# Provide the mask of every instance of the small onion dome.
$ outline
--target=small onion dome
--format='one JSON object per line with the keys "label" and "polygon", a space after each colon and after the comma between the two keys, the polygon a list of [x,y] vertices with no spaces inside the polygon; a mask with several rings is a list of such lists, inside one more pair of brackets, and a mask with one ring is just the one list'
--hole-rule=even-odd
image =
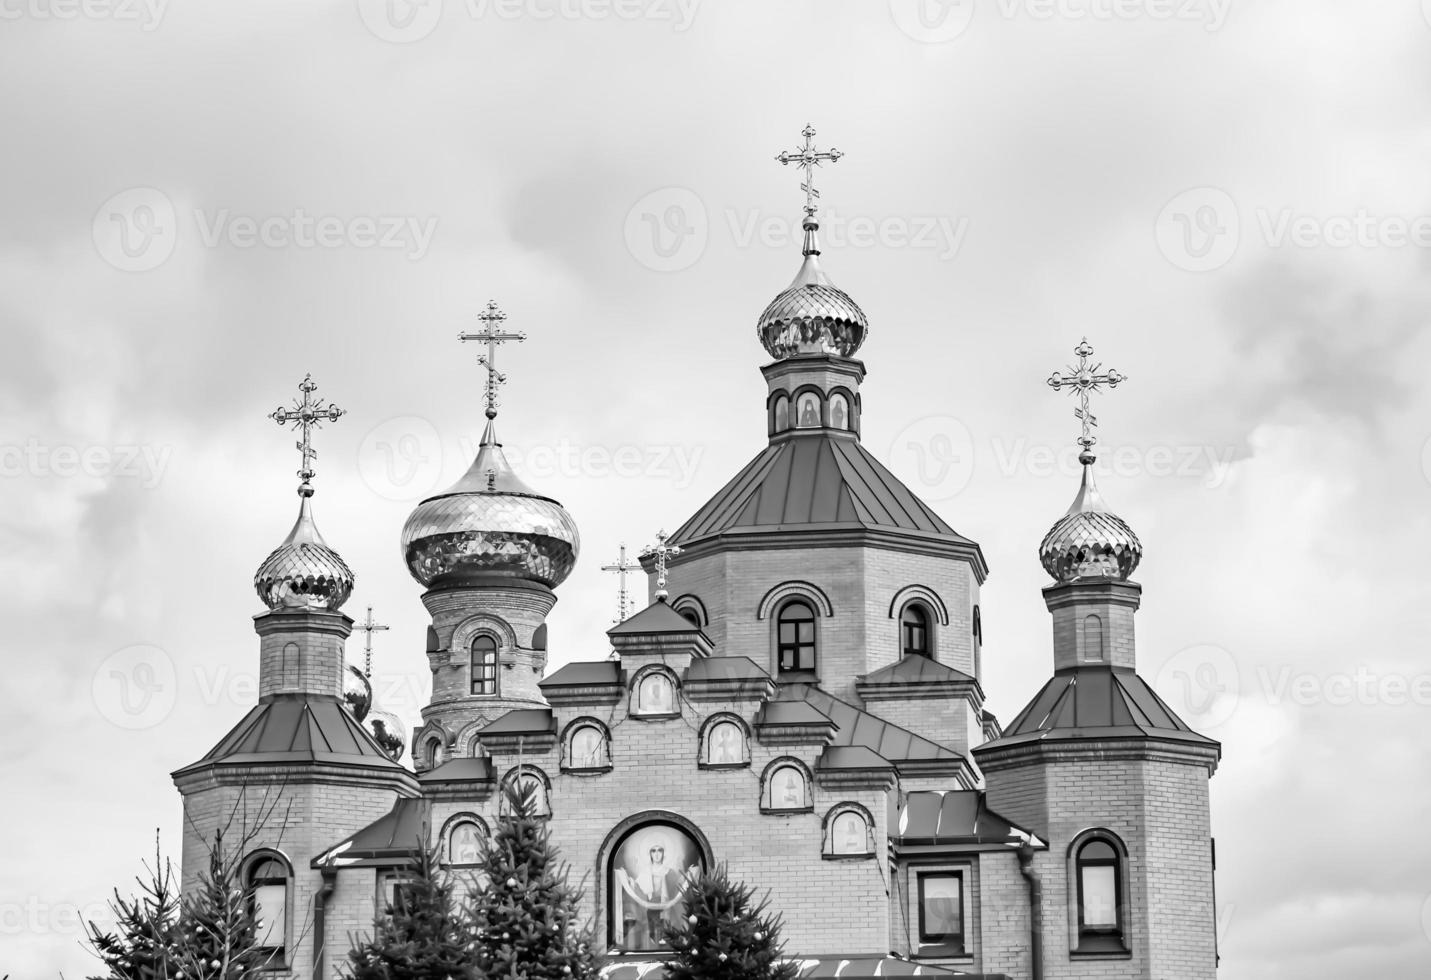
{"label": "small onion dome", "polygon": [[493,426],[489,421],[477,456],[468,471],[453,487],[421,502],[408,518],[401,535],[402,553],[411,575],[426,588],[499,578],[529,579],[554,588],[569,576],[579,552],[579,532],[569,513],[557,501],[534,492],[515,475],[496,439]]}
{"label": "small onion dome", "polygon": [[1059,583],[1098,578],[1127,579],[1139,564],[1142,554],[1141,542],[1128,524],[1108,509],[1097,489],[1092,470],[1093,456],[1086,454],[1079,458],[1084,463],[1081,487],[1067,514],[1050,529],[1040,545],[1040,560],[1046,571]]}
{"label": "small onion dome", "polygon": [[283,543],[268,556],[255,574],[254,583],[258,595],[271,610],[290,609],[338,610],[349,597],[354,586],[354,575],[340,555],[326,544],[317,529],[311,513],[310,494],[301,494],[300,514],[293,528]]}
{"label": "small onion dome", "polygon": [[364,726],[389,758],[395,762],[400,760],[406,749],[406,739],[402,721],[390,712],[375,709],[369,712],[363,722]]}
{"label": "small onion dome", "polygon": [[366,718],[373,706],[373,696],[371,683],[361,669],[353,665],[347,665],[344,674],[343,700],[355,717],[360,722]]}
{"label": "small onion dome", "polygon": [[859,350],[868,332],[868,322],[864,313],[851,297],[832,283],[819,264],[820,252],[816,235],[818,224],[808,215],[805,220],[804,260],[793,282],[770,303],[759,318],[757,329],[759,338],[766,351],[777,360],[799,355],[828,354],[851,357]]}

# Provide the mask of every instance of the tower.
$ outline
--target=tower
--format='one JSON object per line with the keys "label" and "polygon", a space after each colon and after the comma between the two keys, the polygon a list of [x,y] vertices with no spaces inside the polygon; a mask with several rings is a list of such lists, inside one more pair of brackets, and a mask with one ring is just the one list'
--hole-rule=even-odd
{"label": "tower", "polygon": [[1129,525],[1109,509],[1096,488],[1089,395],[1126,379],[1089,361],[1093,351],[1084,340],[1076,349],[1078,364],[1048,379],[1051,387],[1068,390],[1080,399],[1082,481],[1071,507],[1042,540],[1039,560],[1054,581],[1042,591],[1053,621],[1054,675],[999,737],[973,750],[986,779],[989,802],[997,811],[1043,837],[1049,849],[1028,856],[1024,873],[1042,889],[1041,922],[1034,923],[1035,951],[1049,980],[1089,976],[1146,980],[1210,980],[1216,975],[1216,951],[1208,783],[1220,757],[1219,744],[1190,730],[1137,674],[1134,620],[1143,589],[1130,578],[1142,558],[1143,546]]}
{"label": "tower", "polygon": [[240,858],[239,873],[254,888],[263,925],[260,940],[294,976],[322,976],[324,918],[335,883],[310,863],[329,844],[387,812],[397,798],[418,795],[412,775],[394,761],[344,703],[344,645],[354,622],[340,610],[354,587],[354,573],[318,532],[312,510],[314,459],[311,432],[324,421],[336,421],[344,412],[314,396],[317,386],[306,376],[294,408],[279,408],[269,417],[300,430],[299,515],[287,538],[260,565],[253,583],[267,610],[253,617],[259,641],[259,703],[202,759],[171,774],[184,802],[182,869],[185,889],[196,886],[218,831],[223,831],[227,856]]}
{"label": "tower", "polygon": [[512,709],[545,707],[546,703],[537,685],[547,661],[545,619],[557,599],[553,591],[571,572],[579,551],[578,527],[560,503],[529,488],[511,468],[495,431],[499,387],[507,378],[495,368],[496,348],[507,341],[524,341],[525,333],[504,331],[505,315],[491,302],[479,317],[483,328],[459,339],[483,343],[487,351],[477,359],[486,370],[484,397],[487,422],[476,457],[460,481],[420,503],[408,518],[400,536],[403,556],[410,573],[426,590],[421,598],[431,617],[427,653],[433,676],[432,697],[421,713],[424,723],[413,739],[415,767],[423,773],[450,757],[471,755],[477,730]]}
{"label": "tower", "polygon": [[[802,145],[775,158],[805,170],[802,258],[794,280],[765,307],[756,324],[758,340],[771,359],[764,367],[767,446],[670,537],[682,551],[669,562],[670,605],[704,629],[718,649],[748,653],[788,691],[812,684],[857,707],[869,707],[897,723],[963,754],[979,738],[982,701],[976,655],[979,588],[988,571],[979,545],[958,533],[883,466],[861,443],[865,366],[856,356],[869,334],[869,318],[851,296],[833,283],[822,263],[813,169],[843,157],[839,150],[815,150],[808,125]],[[971,769],[963,775],[971,786],[978,781]],[[645,558],[647,574],[654,574],[654,561]]]}

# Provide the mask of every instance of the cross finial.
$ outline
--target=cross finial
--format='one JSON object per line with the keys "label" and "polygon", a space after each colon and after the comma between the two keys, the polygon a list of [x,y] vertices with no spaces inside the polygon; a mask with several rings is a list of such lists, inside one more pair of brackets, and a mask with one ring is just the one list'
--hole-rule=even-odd
{"label": "cross finial", "polygon": [[619,547],[619,556],[616,562],[600,567],[603,572],[616,572],[619,580],[618,605],[618,617],[614,621],[618,623],[623,622],[629,616],[631,602],[627,584],[627,573],[640,568],[640,563],[629,559],[627,553],[627,548],[624,542]]}
{"label": "cross finial", "polygon": [[1097,420],[1090,410],[1090,394],[1100,391],[1105,384],[1111,390],[1128,378],[1112,368],[1103,374],[1101,363],[1089,364],[1088,358],[1095,352],[1085,337],[1074,350],[1079,359],[1076,365],[1068,365],[1067,375],[1056,371],[1045,382],[1055,390],[1065,389],[1080,401],[1073,415],[1081,421],[1081,434],[1078,442],[1082,449],[1079,458],[1085,465],[1094,462],[1092,448],[1096,441],[1092,431],[1097,425]]}
{"label": "cross finial", "polygon": [[281,426],[290,425],[295,429],[301,429],[301,439],[295,444],[301,455],[301,467],[297,474],[300,478],[299,495],[306,498],[314,495],[311,480],[315,474],[313,464],[317,454],[312,445],[311,431],[320,427],[323,421],[335,421],[347,413],[343,409],[325,403],[323,399],[312,397],[317,387],[308,373],[298,387],[302,393],[301,399],[295,398],[292,408],[279,407],[268,415]]}
{"label": "cross finial", "polygon": [[813,170],[823,162],[836,162],[843,156],[843,152],[832,147],[827,151],[816,150],[811,141],[817,132],[808,123],[802,131],[804,142],[802,146],[792,151],[783,151],[776,156],[776,160],[784,165],[793,163],[804,170],[805,174],[801,187],[807,196],[804,208],[807,217],[813,218],[817,209],[816,203],[820,195],[813,183]]}
{"label": "cross finial", "polygon": [[498,403],[498,386],[506,382],[506,376],[497,370],[495,362],[496,347],[508,340],[520,342],[526,340],[526,333],[521,331],[509,332],[501,329],[506,317],[494,301],[489,301],[483,312],[477,316],[483,328],[474,333],[459,333],[460,341],[479,341],[486,345],[486,352],[478,356],[478,361],[487,371],[484,398],[487,419],[496,418]]}
{"label": "cross finial", "polygon": [[681,554],[683,550],[679,546],[667,544],[668,537],[663,528],[656,536],[657,543],[644,549],[641,554],[641,558],[654,557],[657,575],[657,590],[655,594],[657,601],[663,602],[669,597],[666,590],[667,578],[667,559]]}
{"label": "cross finial", "polygon": [[386,631],[391,627],[376,622],[373,617],[373,609],[371,605],[367,607],[365,620],[357,624],[357,628],[365,632],[364,657],[364,676],[371,679],[372,647],[373,632]]}

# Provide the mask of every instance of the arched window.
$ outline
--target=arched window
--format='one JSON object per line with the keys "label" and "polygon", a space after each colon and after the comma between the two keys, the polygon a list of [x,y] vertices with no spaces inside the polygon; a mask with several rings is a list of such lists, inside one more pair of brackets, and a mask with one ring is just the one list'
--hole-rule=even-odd
{"label": "arched window", "polygon": [[444,760],[443,744],[441,738],[434,735],[424,742],[422,757],[426,764],[426,768],[431,769],[441,765]]}
{"label": "arched window", "polygon": [[1077,918],[1078,952],[1124,951],[1122,914],[1123,894],[1122,870],[1120,851],[1115,842],[1101,834],[1097,834],[1075,845],[1074,872],[1077,894]]}
{"label": "arched window", "polygon": [[604,770],[610,768],[609,739],[603,726],[595,720],[576,722],[570,728],[566,743],[566,768],[570,770]]}
{"label": "arched window", "polygon": [[684,829],[667,823],[649,823],[635,827],[618,841],[611,853],[609,887],[610,902],[609,943],[614,948],[628,951],[651,950],[667,947],[667,929],[677,925],[684,911],[683,899],[689,883],[706,867],[702,849]]}
{"label": "arched window", "polygon": [[873,855],[873,842],[872,825],[867,812],[856,804],[838,804],[826,815],[823,855],[827,857],[864,857]]}
{"label": "arched window", "polygon": [[443,839],[443,865],[447,867],[457,867],[474,866],[481,863],[482,849],[488,836],[487,829],[479,817],[474,814],[459,814],[449,820]]}
{"label": "arched window", "polygon": [[486,634],[478,636],[473,640],[471,650],[471,694],[476,695],[497,695],[497,667],[498,659],[496,642],[494,638]]}
{"label": "arched window", "polygon": [[850,428],[849,419],[849,406],[847,397],[843,394],[838,392],[830,396],[830,423],[831,427],[842,430]]}
{"label": "arched window", "polygon": [[976,604],[972,608],[971,628],[973,643],[974,671],[976,679],[982,680],[981,666],[982,644],[983,640],[982,629],[982,623],[980,606]]}
{"label": "arched window", "polygon": [[901,615],[901,642],[902,654],[906,656],[913,655],[932,657],[932,646],[930,640],[930,618],[924,607],[915,601],[906,605]]}
{"label": "arched window", "polygon": [[789,420],[790,402],[788,397],[782,394],[775,399],[773,410],[773,431],[778,433],[787,430],[789,426]]}
{"label": "arched window", "polygon": [[816,666],[815,616],[812,607],[804,600],[792,600],[782,607],[777,618],[777,666],[780,673],[814,671]]}
{"label": "arched window", "polygon": [[253,915],[258,924],[254,943],[268,959],[271,966],[285,963],[288,946],[288,906],[291,872],[287,861],[275,852],[260,852],[248,859],[245,875]]}
{"label": "arched window", "polygon": [[638,678],[635,685],[633,701],[633,714],[640,716],[667,716],[677,714],[675,687],[672,678],[662,670],[651,670]]}
{"label": "arched window", "polygon": [[765,774],[761,805],[763,812],[791,811],[808,811],[812,807],[808,775],[803,767],[793,760],[778,760],[768,767]]}
{"label": "arched window", "polygon": [[534,767],[526,766],[510,771],[503,780],[504,789],[499,806],[499,814],[506,817],[512,811],[508,799],[508,788],[518,796],[527,792],[531,792],[531,814],[537,817],[549,817],[551,813],[549,793],[549,782],[543,773]]}
{"label": "arched window", "polygon": [[799,396],[797,403],[797,427],[802,428],[820,427],[822,424],[820,402],[819,396],[812,392],[805,392]]}
{"label": "arched window", "polygon": [[1083,638],[1084,660],[1102,662],[1105,658],[1103,639],[1103,630],[1101,620],[1097,615],[1090,614],[1085,617],[1083,623]]}
{"label": "arched window", "polygon": [[741,724],[730,717],[718,719],[709,724],[705,731],[700,761],[707,766],[739,766],[748,764],[749,760],[746,733]]}

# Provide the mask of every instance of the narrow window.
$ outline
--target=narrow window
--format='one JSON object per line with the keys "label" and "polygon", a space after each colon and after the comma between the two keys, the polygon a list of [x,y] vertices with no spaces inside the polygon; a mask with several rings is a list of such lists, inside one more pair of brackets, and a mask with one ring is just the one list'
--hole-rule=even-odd
{"label": "narrow window", "polygon": [[922,942],[956,946],[962,948],[963,934],[962,874],[957,872],[922,874],[918,876],[919,906],[919,935]]}
{"label": "narrow window", "polygon": [[798,415],[797,426],[801,428],[821,427],[822,423],[819,397],[812,392],[807,392],[799,396],[797,404],[798,408]]}
{"label": "narrow window", "polygon": [[1083,636],[1084,660],[1101,662],[1105,660],[1102,623],[1098,615],[1087,615],[1083,622]]}
{"label": "narrow window", "polygon": [[476,695],[495,695],[497,691],[497,645],[492,637],[484,635],[476,638],[472,643],[471,662],[471,694]]}
{"label": "narrow window", "polygon": [[833,428],[843,430],[849,428],[849,418],[848,399],[842,393],[836,393],[830,397],[830,423]]}
{"label": "narrow window", "polygon": [[779,433],[789,428],[789,412],[790,406],[789,397],[781,395],[774,401],[773,416],[773,431]]}
{"label": "narrow window", "polygon": [[1120,914],[1120,873],[1118,853],[1109,841],[1095,838],[1082,845],[1077,852],[1076,873],[1078,904],[1079,951],[1119,950],[1123,948]]}
{"label": "narrow window", "polygon": [[258,923],[255,945],[275,964],[284,962],[287,943],[287,910],[289,875],[286,863],[276,856],[267,855],[259,858],[250,865],[248,877],[253,915]]}
{"label": "narrow window", "polygon": [[929,617],[925,610],[916,603],[910,603],[905,608],[901,616],[902,650],[904,655],[931,656],[929,637]]}
{"label": "narrow window", "polygon": [[782,608],[777,621],[778,639],[778,668],[779,672],[814,671],[816,662],[815,617],[812,608],[804,601],[796,600],[788,603]]}

